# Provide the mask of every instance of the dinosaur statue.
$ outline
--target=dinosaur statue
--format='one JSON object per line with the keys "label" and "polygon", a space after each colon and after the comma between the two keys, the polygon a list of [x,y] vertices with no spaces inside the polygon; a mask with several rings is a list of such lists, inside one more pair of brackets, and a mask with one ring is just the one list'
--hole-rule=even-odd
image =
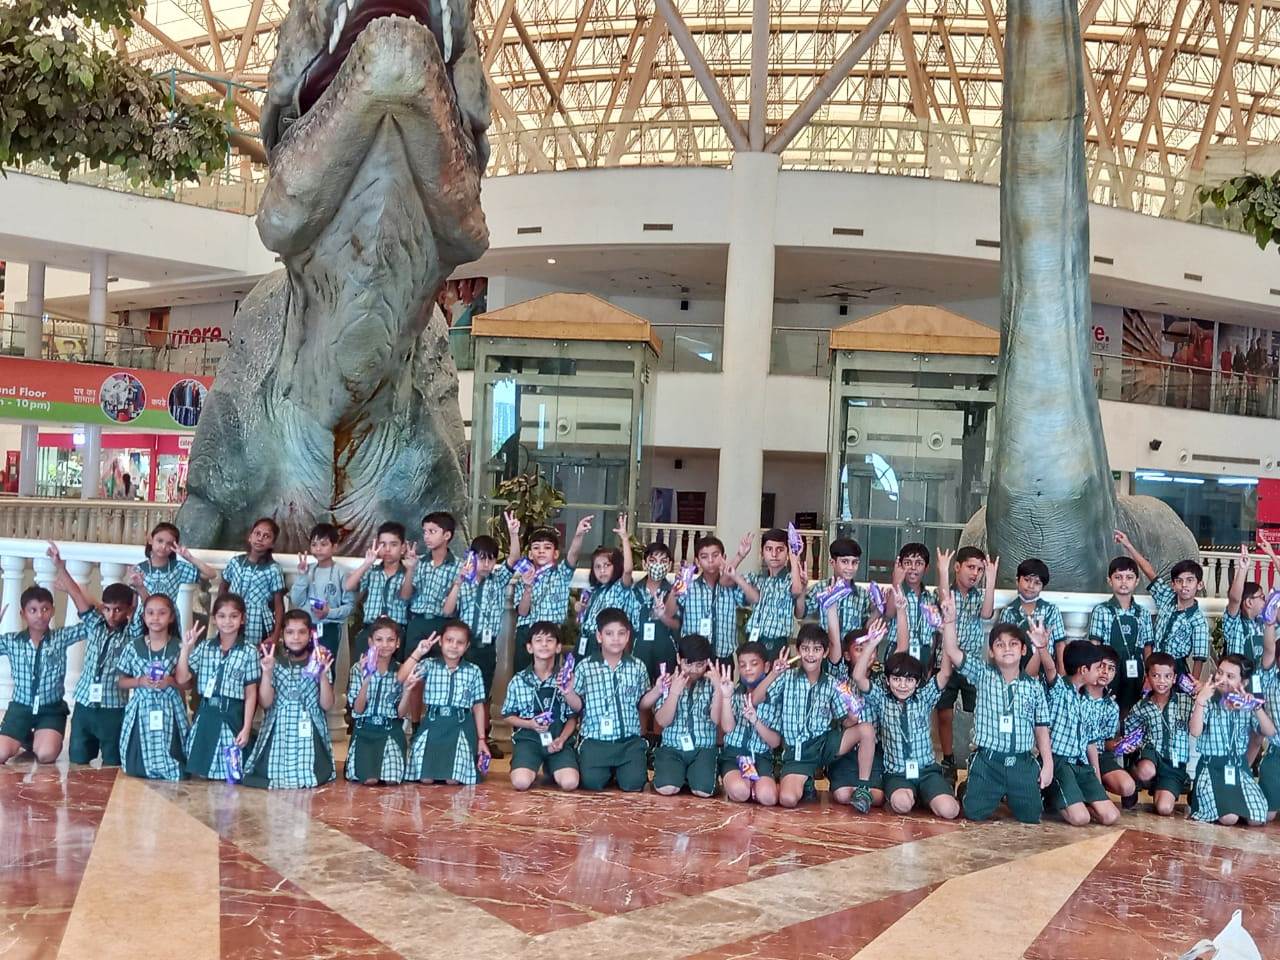
{"label": "dinosaur statue", "polygon": [[271,173],[256,218],[263,244],[278,254],[285,268],[260,282],[243,303],[230,331],[230,345],[203,411],[191,453],[187,500],[177,516],[186,542],[202,547],[237,547],[254,517],[271,515],[282,527],[277,550],[305,549],[309,528],[318,521],[331,521],[347,532],[345,551],[363,551],[380,522],[395,518],[413,530],[428,509],[463,510],[466,500],[457,375],[434,294],[457,266],[481,256],[489,242],[480,202],[480,177],[488,158],[489,95],[476,43],[470,0],[294,0],[281,26],[261,125]]}
{"label": "dinosaur statue", "polygon": [[[1107,562],[1120,553],[1113,541],[1114,529],[1122,529],[1161,572],[1178,560],[1199,556],[1196,540],[1171,507],[1152,497],[1117,496],[1109,467],[1090,363],[1088,333],[1091,327],[1090,259],[1085,157],[1083,71],[1077,4],[1068,0],[1008,0],[1002,129],[1001,216],[1002,337],[992,474],[987,505],[968,522],[960,543],[980,545],[1005,558],[1041,557],[1052,569],[1054,590],[1095,592],[1105,590]],[[1001,571],[1011,580],[1014,564],[1004,564]]]}

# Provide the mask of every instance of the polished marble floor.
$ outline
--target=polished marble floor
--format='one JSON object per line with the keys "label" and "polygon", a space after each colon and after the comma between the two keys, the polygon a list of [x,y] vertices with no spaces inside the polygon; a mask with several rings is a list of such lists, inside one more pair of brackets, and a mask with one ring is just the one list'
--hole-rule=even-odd
{"label": "polished marble floor", "polygon": [[1120,828],[1075,830],[1062,825],[950,824],[922,816],[857,815],[822,801],[791,812],[656,795],[514,793],[498,772],[481,788],[354,788],[342,782],[315,792],[265,793],[206,783],[152,784],[100,770],[37,767],[29,762],[0,767],[0,958],[121,958],[482,958],[662,960],[681,958],[1034,958],[1046,960],[1137,960],[1172,957],[1224,925],[1238,906],[1264,957],[1280,957],[1280,827],[1226,829],[1127,811]]}

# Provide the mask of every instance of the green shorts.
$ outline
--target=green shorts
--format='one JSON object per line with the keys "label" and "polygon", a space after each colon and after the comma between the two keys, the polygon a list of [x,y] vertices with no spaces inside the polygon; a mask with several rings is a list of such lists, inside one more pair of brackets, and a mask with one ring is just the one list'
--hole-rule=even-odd
{"label": "green shorts", "polygon": [[[742,755],[752,756],[751,752],[722,746],[718,759],[718,772],[721,777],[730,772],[740,771],[738,764],[738,757]],[[774,778],[774,761],[771,753],[760,753],[753,756],[753,760],[757,771],[761,777]]]}
{"label": "green shorts", "polygon": [[120,742],[124,708],[104,707],[77,703],[72,716],[68,746],[69,761],[78,764],[87,764],[101,754],[103,766],[121,766]]}
{"label": "green shorts", "polygon": [[1259,783],[1267,800],[1268,812],[1280,811],[1280,749],[1273,744],[1269,744],[1259,768]]}
{"label": "green shorts", "polygon": [[1116,757],[1113,751],[1100,746],[1098,754],[1099,766],[1100,773],[1104,776],[1110,773],[1125,769],[1124,768],[1121,758]]}
{"label": "green shorts", "polygon": [[839,746],[842,736],[842,730],[834,729],[797,745],[789,744],[784,745],[782,756],[781,776],[802,775],[808,778],[814,778],[820,769],[829,767],[837,759]]}
{"label": "green shorts", "polygon": [[30,748],[35,732],[41,730],[52,730],[65,737],[67,717],[70,711],[65,701],[61,700],[55,703],[42,705],[34,714],[28,705],[11,701],[0,724],[0,736],[10,737],[26,747]]}
{"label": "green shorts", "polygon": [[865,786],[872,790],[882,790],[884,777],[883,752],[878,742],[873,755],[870,777],[864,781],[858,777],[858,768],[859,748],[855,747],[852,751],[836,758],[828,767],[827,773],[832,791],[847,787]]}
{"label": "green shorts", "polygon": [[1186,793],[1190,786],[1190,779],[1185,764],[1179,765],[1171,764],[1148,746],[1137,755],[1137,760],[1147,760],[1155,764],[1156,774],[1151,782],[1142,784],[1149,788],[1152,794],[1158,791],[1168,792],[1176,798]]}
{"label": "green shorts", "polygon": [[938,702],[937,709],[942,710],[954,709],[957,699],[960,699],[964,710],[970,713],[974,712],[976,704],[976,689],[971,682],[957,672],[953,672],[948,681]]}
{"label": "green shorts", "polygon": [[531,769],[536,775],[543,770],[549,775],[563,769],[578,769],[578,761],[576,753],[572,745],[567,743],[557,752],[547,752],[536,735],[525,736],[526,731],[520,731],[517,735],[513,735],[511,769]]}
{"label": "green shorts", "polygon": [[1039,782],[1041,767],[1032,753],[1004,753],[987,749],[977,749],[970,758],[963,802],[965,816],[972,820],[985,820],[992,816],[1002,800],[1007,800],[1010,810],[1019,821],[1026,823],[1039,823],[1042,815],[1043,803]]}
{"label": "green shorts", "polygon": [[886,797],[890,797],[899,790],[907,789],[913,792],[917,804],[927,806],[938,796],[954,796],[954,792],[940,765],[933,763],[920,769],[917,779],[909,779],[904,775],[885,772],[883,776],[883,789]]}
{"label": "green shorts", "polygon": [[1095,803],[1109,800],[1108,796],[1091,764],[1074,761],[1055,755],[1053,759],[1053,780],[1044,791],[1044,800],[1049,807],[1057,811],[1061,811],[1072,805],[1079,803]]}
{"label": "green shorts", "polygon": [[649,747],[643,736],[632,736],[621,740],[609,741],[582,738],[578,748],[578,760],[581,777],[581,788],[585,790],[604,790],[611,780],[616,780],[619,789],[625,792],[638,792],[643,790],[648,778],[647,756]]}
{"label": "green shorts", "polygon": [[654,752],[653,783],[655,787],[688,786],[690,790],[709,795],[715,792],[717,776],[717,752],[715,747],[706,747],[684,752],[661,744]]}

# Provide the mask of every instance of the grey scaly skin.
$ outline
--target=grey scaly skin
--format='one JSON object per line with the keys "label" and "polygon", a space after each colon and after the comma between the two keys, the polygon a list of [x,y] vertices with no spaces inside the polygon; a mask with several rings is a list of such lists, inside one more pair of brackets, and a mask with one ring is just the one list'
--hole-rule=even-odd
{"label": "grey scaly skin", "polygon": [[1001,567],[1011,579],[1016,561],[1037,556],[1049,564],[1054,590],[1105,591],[1107,562],[1120,553],[1113,540],[1114,529],[1123,529],[1159,570],[1198,554],[1195,538],[1168,505],[1149,497],[1117,497],[1110,471],[1090,363],[1088,333],[1091,327],[1090,263],[1084,144],[1084,103],[1078,15],[1075,4],[1061,0],[1009,0],[1007,17],[1001,191],[1002,344],[989,505],[968,523],[960,542],[987,546],[991,553],[1015,561]]}
{"label": "grey scaly skin", "polygon": [[378,523],[396,519],[412,530],[429,509],[463,512],[466,501],[457,373],[449,352],[447,326],[434,305],[435,292],[458,265],[476,259],[487,248],[488,234],[480,204],[480,178],[487,155],[488,100],[469,8],[453,0],[450,43],[442,38],[439,0],[430,0],[430,28],[404,16],[382,16],[341,37],[351,47],[329,85],[317,98],[306,84],[342,32],[333,26],[361,16],[359,5],[294,2],[282,26],[263,119],[264,140],[270,152],[270,175],[256,220],[264,245],[278,253],[286,268],[262,281],[244,301],[230,332],[230,346],[205,405],[191,454],[188,498],[178,516],[185,541],[199,546],[237,548],[254,517],[273,515],[283,528],[276,549],[306,549],[309,527],[326,520],[350,531],[343,550],[358,551],[371,543]]}

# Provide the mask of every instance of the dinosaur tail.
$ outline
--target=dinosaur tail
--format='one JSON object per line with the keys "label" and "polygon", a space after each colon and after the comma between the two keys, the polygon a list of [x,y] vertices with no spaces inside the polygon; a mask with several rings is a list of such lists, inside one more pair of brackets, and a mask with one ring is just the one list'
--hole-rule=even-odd
{"label": "dinosaur tail", "polygon": [[1089,358],[1088,335],[1091,323],[1089,235],[1083,124],[1084,112],[1079,26],[1075,3],[1064,0],[1009,0],[1007,21],[1001,192],[1002,339],[993,474],[986,513],[988,549],[1009,559],[1039,556],[1051,564],[1055,589],[1095,589],[1103,580],[1115,514],[1115,500]]}

